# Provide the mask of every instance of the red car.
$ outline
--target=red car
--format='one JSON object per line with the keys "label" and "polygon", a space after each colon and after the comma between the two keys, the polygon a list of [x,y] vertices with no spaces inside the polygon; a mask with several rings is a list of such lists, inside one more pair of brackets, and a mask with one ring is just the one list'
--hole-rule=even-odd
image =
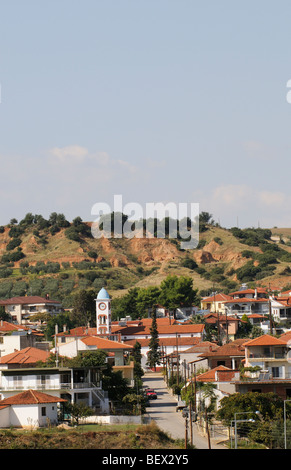
{"label": "red car", "polygon": [[146,395],[148,398],[149,399],[157,399],[157,395],[155,391],[152,389],[147,389],[146,391]]}

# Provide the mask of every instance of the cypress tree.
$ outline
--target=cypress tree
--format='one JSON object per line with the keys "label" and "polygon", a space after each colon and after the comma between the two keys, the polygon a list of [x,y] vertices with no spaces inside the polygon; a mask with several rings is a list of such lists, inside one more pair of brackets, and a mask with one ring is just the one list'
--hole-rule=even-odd
{"label": "cypress tree", "polygon": [[151,336],[149,344],[149,348],[147,365],[151,368],[154,368],[156,371],[156,367],[161,361],[161,352],[159,343],[159,339],[157,326],[156,315],[156,311],[154,307],[152,315],[152,324],[150,330]]}

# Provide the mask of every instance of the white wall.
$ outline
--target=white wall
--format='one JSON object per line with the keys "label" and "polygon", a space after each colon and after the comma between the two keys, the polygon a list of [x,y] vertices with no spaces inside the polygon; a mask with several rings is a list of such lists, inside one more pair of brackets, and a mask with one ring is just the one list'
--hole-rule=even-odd
{"label": "white wall", "polygon": [[[37,390],[53,388],[54,389],[59,389],[60,385],[60,378],[59,374],[46,375],[47,379],[43,387],[41,385],[41,381],[37,379],[37,375],[26,375],[21,376],[23,381],[21,382],[14,381],[14,377],[9,375],[7,376],[2,374],[1,386],[3,390],[1,391],[3,392],[6,390],[13,390],[15,395],[15,392],[25,389],[39,389]],[[41,375],[40,372],[38,375]],[[19,377],[19,374],[16,375]]]}
{"label": "white wall", "polygon": [[[48,403],[46,404],[24,405],[16,405],[10,406],[10,426],[21,427],[43,427],[48,425],[48,418],[52,424],[57,422],[57,403],[52,404]],[[41,410],[44,406],[46,409],[46,416],[42,416]]]}
{"label": "white wall", "polygon": [[8,406],[0,410],[0,428],[5,428],[10,427],[10,406]]}

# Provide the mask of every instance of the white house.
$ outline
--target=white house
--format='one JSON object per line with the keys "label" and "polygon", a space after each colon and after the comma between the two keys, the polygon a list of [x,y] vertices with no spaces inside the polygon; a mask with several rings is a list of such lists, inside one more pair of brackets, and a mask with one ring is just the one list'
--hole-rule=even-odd
{"label": "white house", "polygon": [[59,404],[66,402],[66,400],[35,390],[28,390],[0,401],[0,428],[19,427],[45,427],[51,424],[58,424],[58,412]]}
{"label": "white house", "polygon": [[94,367],[90,368],[78,367],[74,368],[58,367],[47,367],[43,368],[35,367],[28,368],[22,367],[14,368],[2,369],[0,377],[0,394],[2,399],[13,397],[18,391],[26,391],[31,389],[44,392],[49,393],[58,398],[62,398],[73,403],[84,403],[97,411],[106,413],[109,412],[109,402],[107,393],[102,388],[102,383],[100,377],[100,370]]}
{"label": "white house", "polygon": [[71,338],[71,341],[64,343],[58,343],[57,348],[54,348],[50,351],[54,353],[57,351],[59,355],[71,358],[76,357],[80,351],[92,351],[101,350],[107,353],[114,353],[114,365],[123,366],[124,364],[124,353],[132,350],[133,346],[124,343],[113,341],[103,338],[96,336],[91,336],[87,336],[82,338]]}
{"label": "white house", "polygon": [[29,323],[30,317],[38,313],[48,313],[54,315],[60,313],[62,309],[61,302],[38,296],[20,296],[4,300],[0,300],[0,306],[5,306],[5,312],[9,314],[12,320],[20,325]]}

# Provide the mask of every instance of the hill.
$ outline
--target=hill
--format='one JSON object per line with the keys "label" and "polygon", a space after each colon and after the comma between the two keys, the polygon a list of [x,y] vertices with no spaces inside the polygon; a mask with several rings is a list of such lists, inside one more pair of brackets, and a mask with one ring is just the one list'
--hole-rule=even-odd
{"label": "hill", "polygon": [[65,307],[69,307],[72,301],[72,295],[77,289],[92,288],[97,291],[105,285],[113,297],[123,295],[129,288],[155,286],[160,284],[163,279],[170,274],[185,275],[193,279],[193,286],[205,295],[213,290],[228,292],[237,288],[243,282],[276,290],[284,288],[291,282],[291,229],[225,229],[213,223],[201,227],[198,247],[190,250],[181,250],[179,240],[174,239],[140,238],[96,239],[91,236],[90,223],[86,223],[77,217],[71,224],[62,218],[59,222],[46,221],[35,216],[29,222],[25,219],[19,223],[15,221],[4,227],[0,227],[0,298],[6,298],[17,295],[47,295],[63,301]]}

